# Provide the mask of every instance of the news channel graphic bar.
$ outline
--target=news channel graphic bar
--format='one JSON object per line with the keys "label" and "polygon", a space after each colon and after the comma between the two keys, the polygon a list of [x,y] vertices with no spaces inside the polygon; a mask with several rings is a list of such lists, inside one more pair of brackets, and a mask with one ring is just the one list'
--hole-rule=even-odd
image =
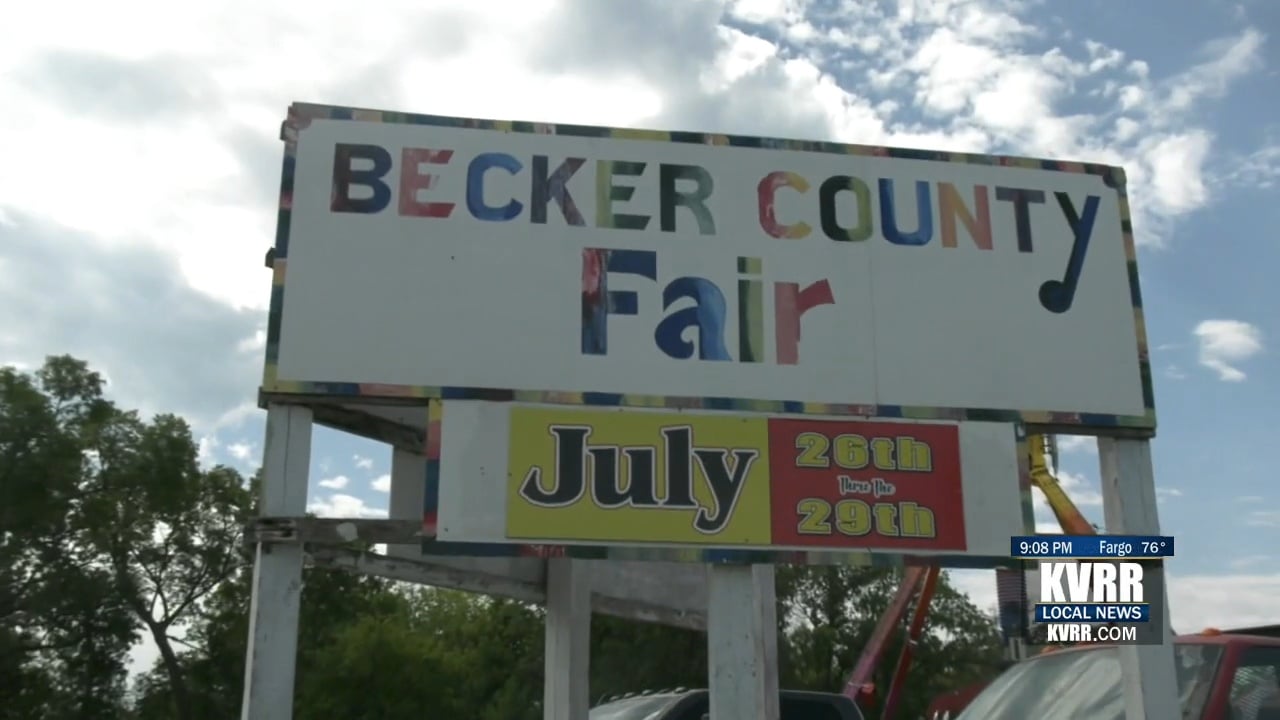
{"label": "news channel graphic bar", "polygon": [[1034,611],[1035,622],[1040,623],[1146,623],[1150,621],[1150,604],[1129,603],[1036,603]]}
{"label": "news channel graphic bar", "polygon": [[1089,535],[1085,536],[1054,536],[1034,535],[1011,537],[1010,557],[1017,559],[1033,560],[1040,559],[1162,559],[1174,556],[1174,536]]}
{"label": "news channel graphic bar", "polygon": [[1164,644],[1160,627],[1148,624],[1116,624],[1094,625],[1083,623],[1048,623],[1039,626],[1039,633],[1044,645],[1060,645],[1071,646],[1083,644],[1132,645],[1136,646]]}
{"label": "news channel graphic bar", "polygon": [[1163,574],[1159,572],[1148,574],[1146,565],[1151,559],[1129,557],[1125,560],[1107,559],[1100,560],[1065,557],[1039,561],[1039,585],[1034,607],[1034,621],[1042,625],[1046,642],[1082,643],[1087,642],[1145,645],[1164,643],[1167,624],[1165,620]]}

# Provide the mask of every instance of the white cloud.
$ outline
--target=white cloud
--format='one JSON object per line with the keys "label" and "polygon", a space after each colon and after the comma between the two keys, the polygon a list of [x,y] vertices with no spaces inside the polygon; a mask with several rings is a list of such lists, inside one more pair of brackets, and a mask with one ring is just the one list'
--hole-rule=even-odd
{"label": "white cloud", "polygon": [[250,336],[243,339],[237,344],[237,348],[240,352],[249,353],[258,353],[263,351],[266,346],[266,340],[267,334],[265,329],[258,329]]}
{"label": "white cloud", "polygon": [[1057,435],[1057,445],[1059,452],[1063,454],[1074,453],[1079,453],[1096,454],[1097,444],[1096,438],[1091,436]]}
{"label": "white cloud", "polygon": [[789,22],[794,23],[799,22],[803,15],[803,9],[808,3],[804,0],[731,0],[729,7],[730,13],[736,18],[746,22],[764,24],[768,23]]}
{"label": "white cloud", "polygon": [[1182,632],[1197,632],[1208,627],[1227,629],[1276,623],[1274,598],[1280,593],[1280,572],[1257,572],[1251,574],[1170,576],[1169,589],[1171,615],[1175,628]]}
{"label": "white cloud", "polygon": [[1199,361],[1201,365],[1217,372],[1220,380],[1228,382],[1239,382],[1245,380],[1247,375],[1235,366],[1261,352],[1263,348],[1261,334],[1258,328],[1249,323],[1236,320],[1206,320],[1197,325],[1194,332],[1199,344]]}
{"label": "white cloud", "polygon": [[1139,151],[1145,156],[1150,168],[1153,193],[1149,200],[1158,203],[1156,207],[1171,215],[1179,215],[1203,206],[1208,198],[1208,192],[1202,179],[1202,170],[1212,142],[1210,134],[1202,130],[1172,135],[1159,136],[1139,143]]}
{"label": "white cloud", "polygon": [[1248,513],[1245,519],[1245,524],[1253,527],[1276,528],[1280,528],[1280,510],[1256,510]]}
{"label": "white cloud", "polygon": [[211,436],[200,437],[197,443],[197,459],[202,467],[208,467],[215,464],[215,452],[219,446],[219,442],[216,437]]}
{"label": "white cloud", "polygon": [[265,417],[256,402],[251,400],[247,400],[227,408],[210,423],[203,426],[207,432],[215,433],[219,431],[236,427],[255,417]]}
{"label": "white cloud", "polygon": [[385,508],[368,507],[363,499],[351,495],[340,493],[333,493],[327,497],[314,500],[308,506],[308,511],[320,517],[353,518],[385,518],[389,514]]}
{"label": "white cloud", "polygon": [[1123,62],[1125,56],[1123,52],[1106,46],[1096,41],[1086,39],[1084,44],[1090,55],[1089,72],[1095,72],[1120,66]]}
{"label": "white cloud", "polygon": [[[1103,500],[1099,484],[1083,474],[1071,472],[1060,468],[1056,475],[1059,485],[1086,520],[1092,523],[1100,522],[1100,518],[1090,517],[1091,514],[1101,515]],[[1062,532],[1061,526],[1043,494],[1037,490],[1032,491],[1033,508],[1037,532],[1058,534]]]}
{"label": "white cloud", "polygon": [[[978,151],[1004,151],[1124,164],[1129,170],[1140,242],[1155,242],[1159,217],[1185,214],[1207,202],[1203,168],[1213,138],[1193,121],[1197,103],[1215,98],[1257,64],[1263,37],[1251,30],[1206,46],[1203,61],[1170,78],[1152,80],[1140,58],[1091,40],[1078,47],[1046,50],[1024,7],[994,0],[912,2],[889,9],[874,3],[819,4],[797,0],[661,3],[501,2],[462,4],[441,0],[392,0],[382,10],[399,18],[391,27],[338,0],[322,0],[301,16],[287,2],[258,2],[250,14],[212,3],[189,11],[149,0],[94,6],[53,0],[24,6],[18,21],[0,26],[0,60],[13,71],[0,78],[0,132],[9,140],[10,164],[27,170],[0,178],[6,219],[14,210],[85,232],[84,245],[140,247],[170,257],[185,283],[227,304],[261,311],[268,297],[261,258],[272,239],[281,147],[275,135],[286,104],[298,98],[437,113],[589,123],[639,124]],[[95,157],[77,170],[79,182],[96,190],[65,204],[59,163],[45,162],[51,146],[67,157]],[[233,343],[247,355],[259,355],[265,335],[260,326],[239,334]],[[1087,96],[1091,88],[1109,88],[1103,106],[1067,112],[1065,102]],[[786,32],[754,35],[722,24],[725,7],[734,17]],[[254,387],[253,363],[238,376],[247,391]],[[59,27],[58,33],[32,32],[35,27]]]}
{"label": "white cloud", "polygon": [[1271,556],[1263,555],[1250,555],[1237,558],[1233,558],[1229,563],[1230,567],[1234,570],[1240,570],[1251,569],[1257,566],[1268,563],[1272,560]]}
{"label": "white cloud", "polygon": [[[947,573],[953,586],[967,595],[976,606],[984,610],[993,609],[997,606],[996,579],[995,571],[989,570],[966,570],[948,570]],[[1032,569],[1025,573],[1029,600],[1034,598],[1038,591],[1039,571]],[[1060,529],[1054,527],[1057,533]],[[1065,562],[1075,562],[1073,559]]]}
{"label": "white cloud", "polygon": [[349,483],[349,478],[343,475],[339,475],[334,477],[326,478],[321,479],[318,483],[319,486],[331,489],[344,489]]}
{"label": "white cloud", "polygon": [[1224,172],[1224,180],[1231,184],[1257,190],[1268,190],[1280,184],[1280,142],[1263,146],[1239,159]]}
{"label": "white cloud", "polygon": [[373,468],[374,461],[370,458],[361,456],[357,454],[358,455],[353,456],[353,462],[357,468],[366,470]]}
{"label": "white cloud", "polygon": [[1260,53],[1265,37],[1255,28],[1245,28],[1239,36],[1221,38],[1204,47],[1204,53],[1209,58],[1183,73],[1169,84],[1161,104],[1161,111],[1184,111],[1192,107],[1197,101],[1207,98],[1211,99],[1221,97],[1226,91],[1231,81],[1257,68],[1262,60]]}
{"label": "white cloud", "polygon": [[1236,497],[1236,502],[1249,503],[1254,503],[1261,502],[1265,499],[1261,496],[1255,495],[1247,495],[1243,496]]}
{"label": "white cloud", "polygon": [[1077,506],[1101,506],[1103,502],[1099,484],[1082,474],[1059,469],[1057,476],[1060,485]]}
{"label": "white cloud", "polygon": [[391,476],[388,474],[384,474],[372,480],[370,484],[372,489],[378,492],[385,493],[389,493],[391,486]]}
{"label": "white cloud", "polygon": [[[1201,51],[1206,60],[1170,77],[1153,81],[1146,63],[1136,58],[1125,64],[1125,52],[1086,39],[1085,56],[1061,49],[1033,50],[1033,40],[1044,34],[1022,20],[1023,6],[979,0],[967,3],[900,4],[897,16],[883,17],[864,9],[839,18],[843,36],[883,38],[885,47],[861,48],[879,59],[867,61],[870,87],[883,90],[901,87],[913,88],[916,105],[946,130],[944,138],[933,136],[915,144],[971,151],[1000,151],[1119,164],[1127,169],[1138,243],[1161,246],[1173,229],[1172,219],[1204,206],[1210,199],[1205,180],[1213,136],[1190,121],[1197,106],[1221,96],[1233,81],[1259,66],[1261,35],[1252,30],[1208,43]],[[1087,112],[1065,113],[1060,106],[1084,95],[1111,103]],[[911,134],[885,117],[902,142]]]}
{"label": "white cloud", "polygon": [[237,460],[244,462],[249,460],[253,452],[254,448],[252,444],[244,442],[238,442],[227,446],[228,453]]}
{"label": "white cloud", "polygon": [[[274,136],[287,103],[300,99],[471,116],[611,124],[643,124],[979,151],[998,150],[1125,164],[1130,171],[1137,215],[1182,214],[1205,203],[1202,166],[1212,138],[1189,122],[1199,103],[1216,98],[1259,63],[1262,34],[1252,30],[1206,45],[1202,62],[1171,78],[1153,82],[1140,59],[1092,40],[1076,50],[1043,49],[1032,42],[1042,36],[1019,5],[999,1],[901,3],[895,12],[874,4],[823,5],[802,0],[661,3],[503,2],[460,4],[443,0],[390,0],[381,10],[399,20],[389,26],[338,0],[322,0],[301,16],[287,2],[258,2],[250,14],[214,3],[189,11],[149,0],[88,8],[68,0],[25,5],[20,21],[0,27],[1,58],[13,71],[0,81],[0,132],[10,139],[10,164],[27,170],[0,183],[4,203],[94,234],[100,243],[139,243],[174,256],[190,285],[238,307],[261,308],[267,299],[260,259],[272,236],[280,146]],[[68,208],[57,191],[59,166],[41,159],[49,146],[69,157],[95,157],[78,171],[81,183],[98,188]],[[1086,83],[1113,83],[1115,106],[1078,114],[1060,106]],[[775,40],[723,27],[724,9],[735,18],[785,31]],[[917,122],[899,88],[910,90],[929,122]],[[1115,145],[1098,144],[1113,123],[1117,130]],[[1155,241],[1151,228],[1140,222],[1139,241]],[[57,34],[29,31],[33,27],[59,27]],[[720,78],[711,88],[701,85],[707,74]],[[884,93],[865,83],[878,78]]]}

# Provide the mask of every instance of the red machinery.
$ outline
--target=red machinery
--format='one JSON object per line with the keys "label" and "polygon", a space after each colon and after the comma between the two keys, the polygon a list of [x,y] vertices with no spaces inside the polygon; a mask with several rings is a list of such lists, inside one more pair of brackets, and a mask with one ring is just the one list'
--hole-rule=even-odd
{"label": "red machinery", "polygon": [[[906,641],[897,661],[884,701],[881,720],[892,720],[899,704],[901,691],[917,643],[921,635],[940,572],[938,566],[910,566],[905,571],[902,584],[875,628],[842,692],[864,708],[874,696],[876,690],[872,681],[873,673],[895,628],[899,627],[910,609],[911,615],[906,627]],[[1042,435],[1032,435],[1027,438],[1032,482],[1043,494],[1066,535],[1094,535],[1096,531],[1070,499],[1055,477],[1056,454],[1052,439]],[[935,705],[944,700],[960,703],[960,708],[988,683],[983,682],[935,700]]]}

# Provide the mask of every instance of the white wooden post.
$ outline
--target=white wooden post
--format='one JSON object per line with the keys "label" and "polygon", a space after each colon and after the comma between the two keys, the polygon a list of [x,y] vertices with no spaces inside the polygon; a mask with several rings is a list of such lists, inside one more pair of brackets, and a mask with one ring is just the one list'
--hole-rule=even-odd
{"label": "white wooden post", "polygon": [[[256,546],[250,615],[250,621],[241,720],[288,720],[292,717],[303,557],[302,546],[295,544],[260,544]],[[262,479],[260,512],[263,516],[300,517],[305,513],[309,475],[311,434],[313,417],[311,409],[303,406],[271,404],[268,409]]]}
{"label": "white wooden post", "polygon": [[591,603],[591,584],[587,564],[568,558],[550,558],[547,563],[543,716],[545,720],[587,720],[589,705],[589,670]]}
{"label": "white wooden post", "polygon": [[[1159,535],[1159,527],[1153,469],[1149,441],[1099,438],[1098,443],[1106,531],[1114,534]],[[1162,583],[1166,590],[1161,597],[1151,597],[1149,603],[1163,605],[1162,617],[1166,625],[1165,642],[1158,646],[1121,646],[1119,650],[1123,674],[1126,717],[1132,720],[1164,720],[1181,717],[1176,686],[1175,658],[1169,622],[1167,587]]]}
{"label": "white wooden post", "polygon": [[[393,447],[390,475],[391,481],[389,497],[389,518],[396,520],[419,520],[423,519],[425,482],[427,461],[426,456]],[[420,559],[422,555],[421,542],[409,544],[388,544],[387,549],[388,556]]]}
{"label": "white wooden post", "polygon": [[772,565],[737,566],[733,565],[712,565],[709,572],[708,640],[710,720],[779,720],[779,695],[777,665],[777,634],[775,570]]}

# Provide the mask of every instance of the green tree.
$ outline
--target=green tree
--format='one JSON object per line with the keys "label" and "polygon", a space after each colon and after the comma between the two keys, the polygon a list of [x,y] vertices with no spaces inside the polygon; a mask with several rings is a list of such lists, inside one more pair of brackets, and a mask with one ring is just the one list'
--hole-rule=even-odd
{"label": "green tree", "polygon": [[113,595],[110,568],[85,540],[87,498],[83,483],[91,461],[85,439],[115,411],[102,396],[103,380],[75,359],[51,358],[43,367],[30,375],[11,367],[0,368],[0,587],[0,673],[0,716],[17,718],[112,717],[119,715],[126,655],[137,634],[127,608]]}
{"label": "green tree", "polygon": [[538,706],[542,698],[543,658],[543,614],[541,609],[508,599],[479,596],[455,591],[420,588],[411,591],[421,633],[429,635],[438,653],[448,659],[452,674],[463,679],[459,685],[460,718],[480,720],[534,720],[542,716]]}
{"label": "green tree", "polygon": [[294,716],[300,720],[338,718],[415,718],[422,717],[463,718],[472,716],[466,704],[465,691],[469,678],[446,648],[439,647],[428,628],[421,627],[428,620],[403,596],[396,607],[355,616],[331,629],[316,659],[324,658],[322,662],[311,662],[300,668]]}
{"label": "green tree", "polygon": [[592,620],[592,637],[590,686],[593,699],[622,693],[683,687],[690,688],[705,687],[708,681],[707,638],[705,632],[628,620],[609,616],[595,615]]}
{"label": "green tree", "polygon": [[134,413],[116,413],[93,439],[97,459],[86,489],[89,494],[86,535],[90,544],[111,567],[115,596],[124,603],[157,647],[172,693],[174,718],[192,720],[195,711],[172,631],[192,617],[199,604],[238,568],[238,540],[249,505],[243,478],[234,470],[220,467],[201,472],[197,462],[197,449],[186,423],[173,416],[160,416],[150,423],[141,422]]}
{"label": "green tree", "polygon": [[[304,570],[295,697],[295,717],[301,720],[341,717],[394,719],[399,718],[446,717],[464,720],[536,720],[542,687],[542,625],[539,610],[518,603],[429,588],[412,588],[338,570],[308,568]],[[243,680],[251,572],[245,571],[219,588],[187,638],[195,648],[181,656],[194,697],[200,698],[198,720],[233,717],[239,712]],[[137,720],[161,720],[170,717],[171,691],[159,667],[138,682]]]}
{"label": "green tree", "polygon": [[200,469],[196,444],[185,421],[168,414],[146,421],[104,398],[104,380],[79,359],[51,356],[37,372],[25,375],[13,368],[0,369],[0,524],[0,575],[6,590],[0,603],[0,623],[7,655],[2,668],[24,676],[18,687],[48,688],[40,708],[14,710],[30,699],[18,696],[0,712],[18,712],[23,717],[115,717],[122,713],[127,651],[144,631],[159,649],[173,702],[170,717],[191,720],[194,710],[172,632],[194,617],[203,601],[241,565],[236,540],[250,504],[242,476],[227,468]]}
{"label": "green tree", "polygon": [[[540,716],[543,667],[543,612],[521,603],[437,589],[413,588],[340,571],[310,568],[304,570],[295,713],[300,720],[341,716],[379,718],[449,717],[463,720],[534,720]],[[790,619],[780,642],[783,687],[839,691],[896,586],[897,574],[887,569],[816,567],[779,569],[780,616]],[[706,641],[704,633],[598,616],[592,621],[592,697],[648,689],[707,686]],[[900,718],[914,717],[934,695],[963,685],[988,673],[1000,655],[993,623],[943,580],[935,597],[928,627],[909,674]],[[217,590],[187,638],[196,648],[181,656],[194,697],[200,698],[199,720],[232,717],[238,712],[243,675],[250,574],[247,569]],[[171,718],[169,684],[158,670],[139,687],[139,720]],[[895,637],[874,680],[883,688],[901,645]]]}
{"label": "green tree", "polygon": [[[403,617],[407,612],[407,599],[387,582],[377,578],[317,568],[304,569],[297,667],[296,673],[299,699],[296,716],[303,719],[307,707],[300,697],[328,683],[338,691],[361,692],[361,685],[348,682],[315,681],[314,676],[326,676],[326,668],[335,662],[334,647],[340,641],[345,646],[336,651],[350,657],[361,641],[350,634],[350,626],[365,618]],[[252,576],[252,568],[246,563],[211,593],[186,632],[187,651],[178,655],[195,709],[194,720],[214,720],[239,716],[243,688]],[[173,694],[162,659],[137,682],[134,692],[137,720],[167,720],[172,717]]]}
{"label": "green tree", "polygon": [[[874,628],[895,593],[902,574],[887,568],[827,566],[779,568],[779,617],[786,630],[780,643],[780,683],[786,687],[834,692],[841,691]],[[922,635],[906,677],[897,717],[910,718],[921,716],[932,698],[994,674],[1003,653],[994,619],[981,612],[965,595],[951,586],[945,572],[939,580]],[[872,677],[878,692],[877,707],[863,709],[876,717],[903,644],[905,622],[892,636]]]}

